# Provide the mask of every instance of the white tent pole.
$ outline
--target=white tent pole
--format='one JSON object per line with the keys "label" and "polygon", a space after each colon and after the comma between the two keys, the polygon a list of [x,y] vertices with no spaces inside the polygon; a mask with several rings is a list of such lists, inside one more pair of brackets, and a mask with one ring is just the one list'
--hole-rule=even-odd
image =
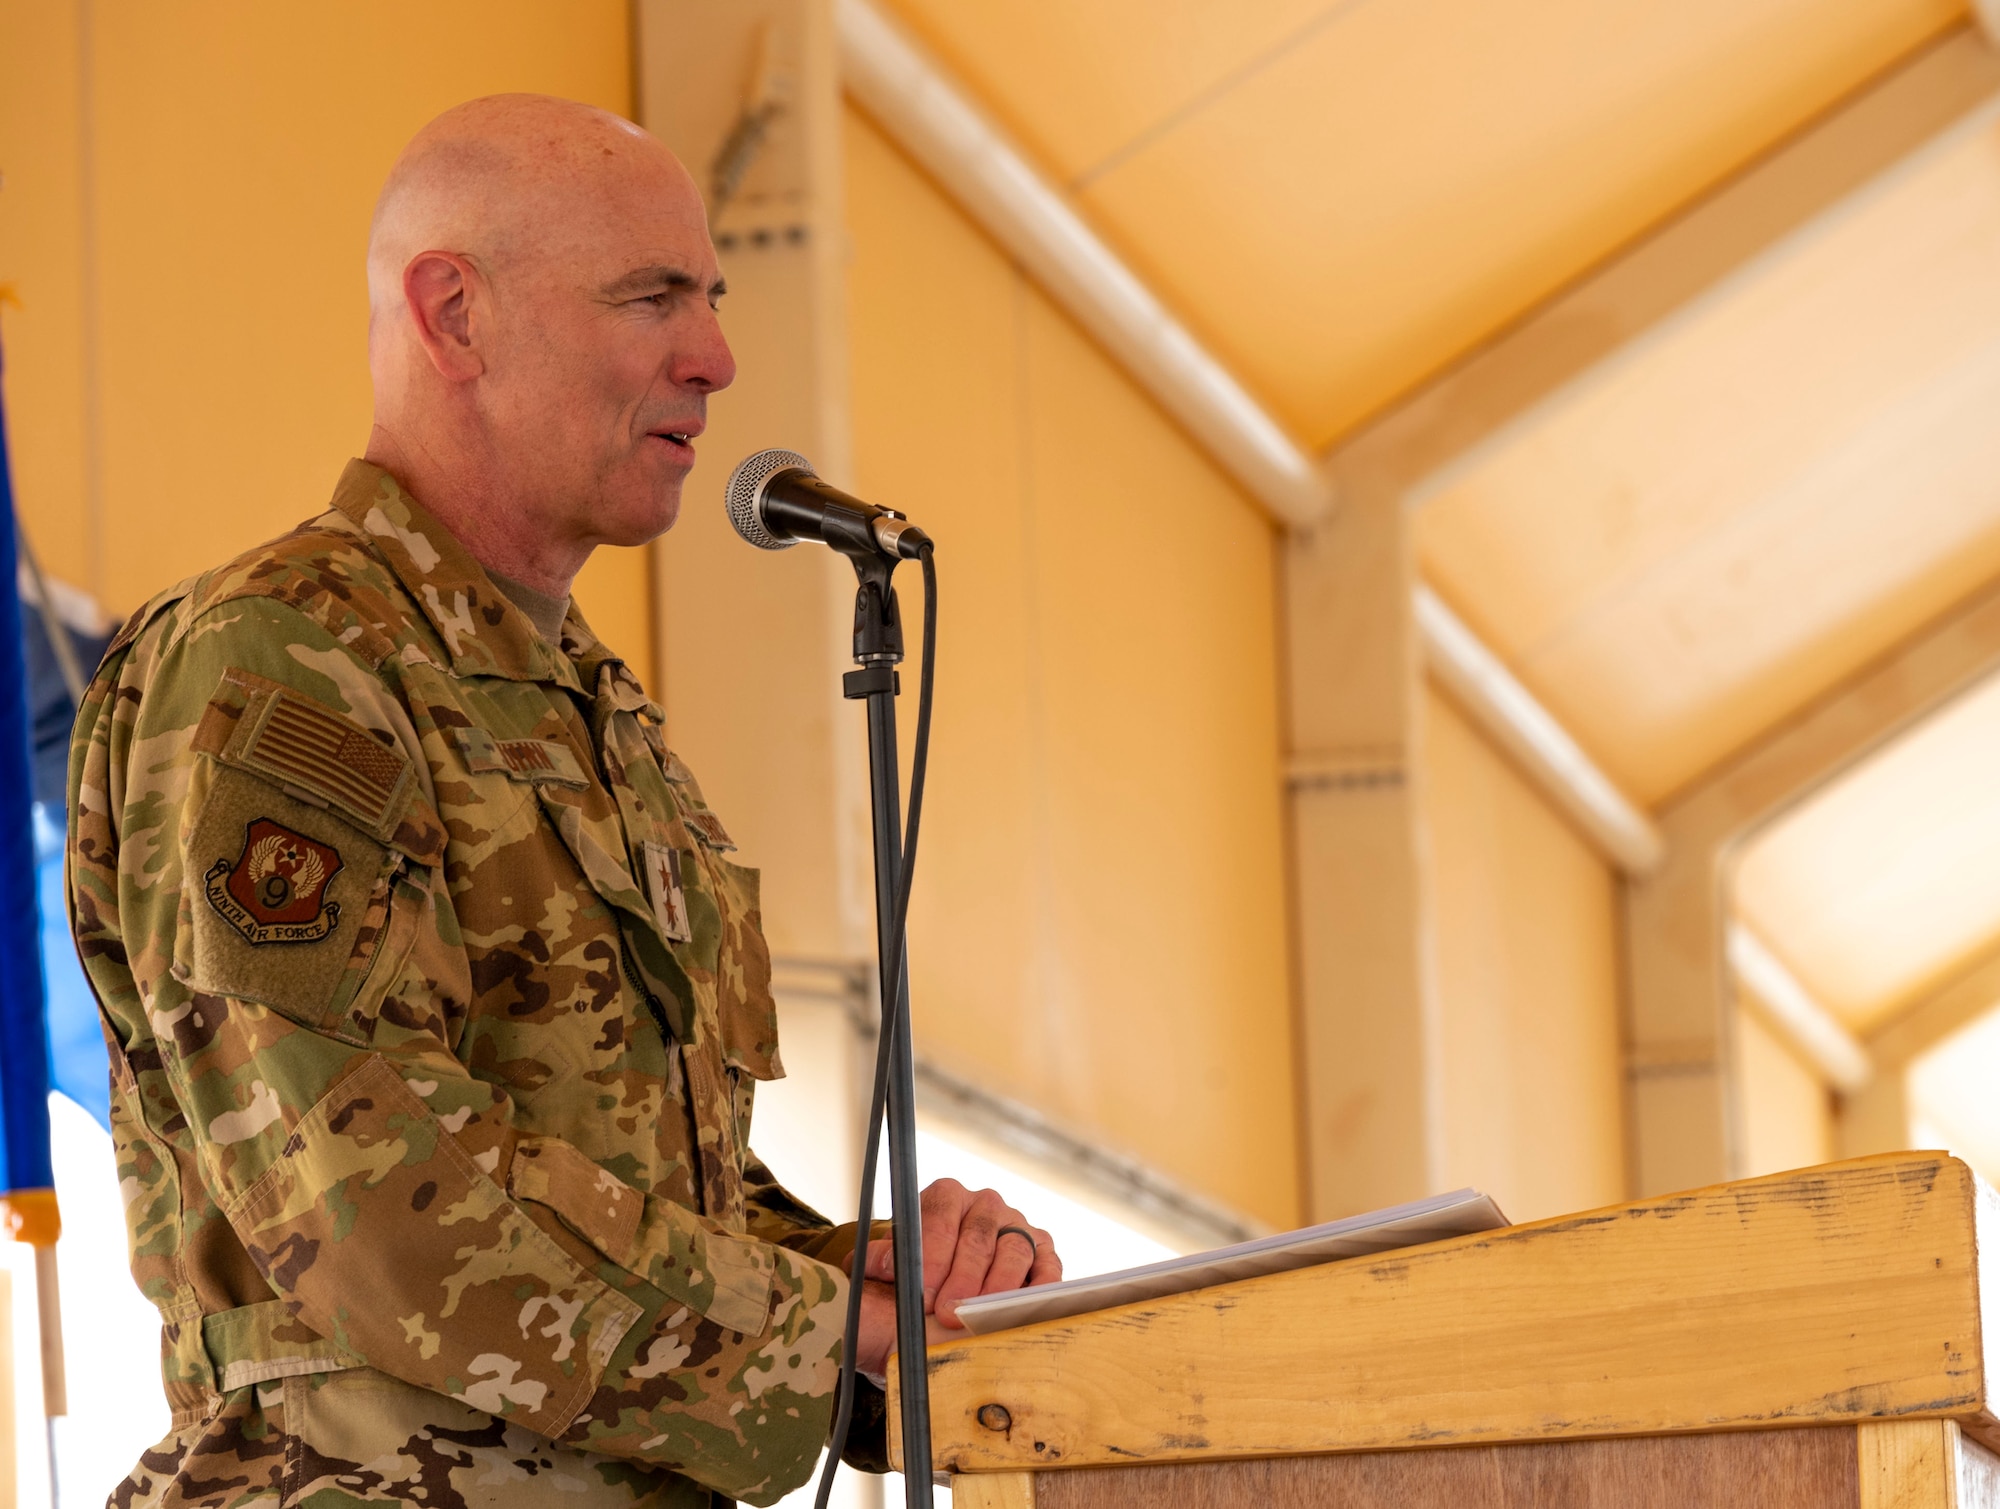
{"label": "white tent pole", "polygon": [[67,1414],[67,1395],[56,1244],[52,1242],[34,1246],[43,1401],[46,1420],[49,1482],[52,1509],[59,1509],[58,1465],[56,1451],[56,1419]]}
{"label": "white tent pole", "polygon": [[1324,469],[1167,308],[950,76],[870,0],[836,0],[834,9],[846,89],[893,139],[936,177],[957,202],[1126,368],[1265,509],[1289,526],[1306,527],[1323,520],[1333,504],[1333,487]]}
{"label": "white tent pole", "polygon": [[1414,611],[1427,664],[1490,735],[1514,756],[1607,857],[1628,875],[1642,876],[1657,868],[1664,854],[1664,839],[1648,815],[1616,786],[1574,738],[1432,589],[1420,583],[1415,592]]}
{"label": "white tent pole", "polygon": [[0,1268],[0,1509],[17,1509],[19,1466],[15,1428],[14,1342],[11,1274]]}

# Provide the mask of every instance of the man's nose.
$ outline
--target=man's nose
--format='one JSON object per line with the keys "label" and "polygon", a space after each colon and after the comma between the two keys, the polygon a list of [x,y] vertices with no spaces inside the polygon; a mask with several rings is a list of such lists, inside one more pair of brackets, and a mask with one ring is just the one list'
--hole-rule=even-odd
{"label": "man's nose", "polygon": [[692,338],[677,355],[673,377],[678,385],[696,387],[705,392],[715,392],[730,386],[736,374],[736,363],[714,311],[704,311]]}

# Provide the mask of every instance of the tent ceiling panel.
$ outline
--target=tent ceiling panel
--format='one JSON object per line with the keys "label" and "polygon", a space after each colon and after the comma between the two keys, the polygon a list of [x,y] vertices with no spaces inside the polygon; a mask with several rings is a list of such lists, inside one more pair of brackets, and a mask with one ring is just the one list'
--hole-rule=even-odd
{"label": "tent ceiling panel", "polygon": [[[1467,0],[1019,1],[1003,6],[884,0],[1049,171],[1121,254],[1304,441],[1329,445],[1965,17],[1962,0],[1523,0],[1502,8]],[[2000,573],[2000,106],[1921,148],[1556,391],[1436,478],[1418,504],[1423,572],[1634,796],[1657,805]],[[1766,830],[1742,858],[1735,904],[1809,988],[1863,1033],[2000,941],[2000,795],[1988,773],[2000,722],[2000,681],[1971,693]]]}
{"label": "tent ceiling panel", "polygon": [[1735,873],[1734,904],[1739,914],[1778,952],[1812,993],[1856,1030],[1865,1032],[1992,944],[2000,927],[2000,782],[1994,781],[1994,751],[2000,748],[2000,678],[1965,694],[1772,824],[1746,846]]}
{"label": "tent ceiling panel", "polygon": [[1526,0],[1504,7],[1467,0],[1250,1],[1235,7],[1129,0],[1020,0],[1005,7],[897,0],[894,7],[1071,188],[1105,232],[1233,366],[1312,443],[1327,443],[1962,15],[1961,0],[1687,0],[1672,7],[1596,0]]}
{"label": "tent ceiling panel", "polygon": [[1228,5],[1206,0],[1021,0],[1006,4],[966,4],[959,0],[888,0],[888,7],[984,104],[1046,171],[1065,184],[1075,185],[1190,108],[1229,88],[1237,77],[1336,21],[1352,0],[1232,0]]}
{"label": "tent ceiling panel", "polygon": [[1425,573],[1635,796],[1655,803],[2000,571],[2000,317],[2000,116],[1989,106],[1556,395],[1434,482],[1423,504],[1418,537]]}
{"label": "tent ceiling panel", "polygon": [[1952,1035],[1911,1064],[1908,1083],[1912,1118],[1912,1146],[1946,1148],[1969,1161],[1988,1182],[2000,1178],[2000,1099],[1992,1092],[2000,1076],[2000,1010],[1995,1010]]}

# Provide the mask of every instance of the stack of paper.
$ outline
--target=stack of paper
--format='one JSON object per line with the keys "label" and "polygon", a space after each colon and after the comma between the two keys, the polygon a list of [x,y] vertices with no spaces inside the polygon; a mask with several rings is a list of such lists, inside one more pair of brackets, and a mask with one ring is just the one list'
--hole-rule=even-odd
{"label": "stack of paper", "polygon": [[979,1334],[1057,1319],[1273,1273],[1423,1244],[1508,1225],[1494,1200],[1470,1188],[1407,1204],[1135,1268],[1038,1287],[976,1297],[960,1304],[957,1314],[968,1330]]}

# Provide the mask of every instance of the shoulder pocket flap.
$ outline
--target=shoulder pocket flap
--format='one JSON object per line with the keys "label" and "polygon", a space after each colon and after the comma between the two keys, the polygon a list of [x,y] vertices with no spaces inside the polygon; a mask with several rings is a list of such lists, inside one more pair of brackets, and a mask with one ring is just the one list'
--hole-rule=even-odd
{"label": "shoulder pocket flap", "polygon": [[597,1249],[616,1261],[627,1252],[636,1236],[643,1212],[644,1196],[571,1144],[556,1138],[528,1137],[520,1140],[507,1180],[510,1194],[548,1206]]}
{"label": "shoulder pocket flap", "polygon": [[748,1335],[760,1334],[768,1324],[772,1305],[774,1261],[771,1251],[756,1240],[728,1233],[671,1200],[645,1197],[571,1144],[555,1138],[523,1138],[507,1177],[510,1194],[552,1208],[566,1223],[618,1265],[637,1273],[658,1290],[724,1328]]}
{"label": "shoulder pocket flap", "polygon": [[193,744],[226,764],[259,775],[307,801],[335,810],[366,832],[427,866],[442,860],[445,832],[434,810],[420,791],[409,759],[352,718],[298,692],[243,670],[226,672],[197,729]]}
{"label": "shoulder pocket flap", "polygon": [[774,1263],[770,1251],[756,1240],[716,1230],[704,1230],[696,1251],[704,1256],[706,1267],[696,1269],[688,1276],[700,1297],[693,1306],[708,1319],[725,1328],[751,1337],[767,1329],[772,1309]]}

